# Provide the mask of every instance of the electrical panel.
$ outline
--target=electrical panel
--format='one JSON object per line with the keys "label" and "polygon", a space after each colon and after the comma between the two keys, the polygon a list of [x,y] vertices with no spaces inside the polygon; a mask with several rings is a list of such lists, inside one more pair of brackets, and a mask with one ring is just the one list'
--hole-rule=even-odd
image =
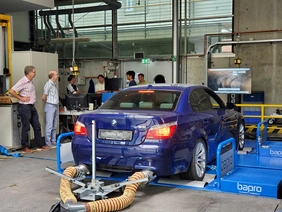
{"label": "electrical panel", "polygon": [[0,136],[1,134],[0,145],[1,145],[8,149],[13,148],[13,149],[17,149],[21,148],[21,120],[19,115],[17,109],[18,104],[13,104],[9,105],[1,105],[0,108],[0,114],[2,123],[5,123],[5,128],[4,126],[0,128]]}

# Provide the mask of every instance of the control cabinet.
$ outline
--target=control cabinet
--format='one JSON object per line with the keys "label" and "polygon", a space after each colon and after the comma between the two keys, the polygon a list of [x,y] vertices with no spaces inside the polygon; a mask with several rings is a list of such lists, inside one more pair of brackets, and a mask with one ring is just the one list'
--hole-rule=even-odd
{"label": "control cabinet", "polygon": [[8,149],[13,148],[17,148],[15,149],[21,148],[21,122],[20,117],[18,114],[17,108],[18,104],[12,104],[10,105],[0,105],[0,115],[1,119],[0,136],[0,145],[1,145]]}

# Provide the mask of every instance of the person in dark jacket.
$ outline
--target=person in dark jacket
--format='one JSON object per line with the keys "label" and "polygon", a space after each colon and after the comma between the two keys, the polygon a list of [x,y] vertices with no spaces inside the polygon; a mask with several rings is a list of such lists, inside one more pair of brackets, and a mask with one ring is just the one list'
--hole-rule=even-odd
{"label": "person in dark jacket", "polygon": [[163,75],[159,74],[155,76],[154,81],[156,83],[166,83],[165,78]]}
{"label": "person in dark jacket", "polygon": [[129,86],[133,86],[138,84],[136,83],[135,78],[135,72],[133,70],[127,71],[126,74],[127,80],[131,81],[129,82]]}

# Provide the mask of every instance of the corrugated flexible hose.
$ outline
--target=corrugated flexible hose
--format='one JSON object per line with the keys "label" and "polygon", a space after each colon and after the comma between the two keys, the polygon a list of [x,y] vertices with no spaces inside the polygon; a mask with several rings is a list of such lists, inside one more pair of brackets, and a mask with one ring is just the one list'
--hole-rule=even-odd
{"label": "corrugated flexible hose", "polygon": [[[134,199],[136,191],[138,187],[141,183],[134,183],[126,186],[123,195],[114,198],[89,202],[85,203],[86,212],[102,212],[117,211],[125,208],[129,206],[130,206]],[[69,180],[62,178],[60,184],[60,196],[63,203],[70,202],[77,203],[77,200],[71,190],[71,184],[72,184]],[[65,175],[72,178],[76,175],[77,171],[75,167],[69,167],[65,169],[64,174]],[[135,172],[129,179],[129,181],[141,179],[146,177],[144,173],[142,172]]]}

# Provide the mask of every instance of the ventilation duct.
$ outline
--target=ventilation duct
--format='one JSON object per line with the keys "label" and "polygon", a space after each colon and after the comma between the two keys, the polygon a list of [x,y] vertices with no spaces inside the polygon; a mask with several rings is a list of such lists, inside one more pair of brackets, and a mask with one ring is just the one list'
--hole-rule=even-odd
{"label": "ventilation duct", "polygon": [[111,10],[116,10],[121,8],[121,3],[116,1],[110,0],[104,0],[104,2],[108,5],[97,6],[81,8],[75,8],[74,11],[71,9],[58,10],[44,11],[40,11],[39,14],[41,16],[51,15],[55,15],[72,14],[73,12],[76,13],[82,13],[93,12]]}

